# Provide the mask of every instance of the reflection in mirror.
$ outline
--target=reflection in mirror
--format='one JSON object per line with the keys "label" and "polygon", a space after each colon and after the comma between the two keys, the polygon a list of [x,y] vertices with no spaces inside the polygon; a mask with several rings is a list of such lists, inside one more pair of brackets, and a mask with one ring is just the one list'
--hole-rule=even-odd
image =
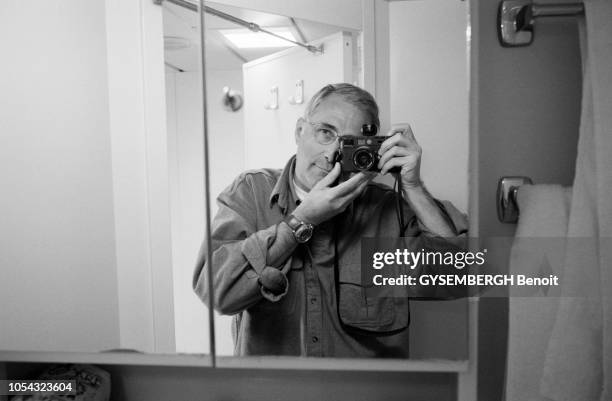
{"label": "reflection in mirror", "polygon": [[[222,18],[206,16],[206,65],[210,182],[213,199],[209,201],[213,223],[213,268],[215,294],[217,355],[280,355],[340,357],[371,357],[462,360],[467,358],[467,301],[420,301],[403,298],[368,298],[360,276],[360,238],[398,235],[393,179],[379,176],[364,188],[357,188],[357,178],[341,177],[338,185],[330,172],[339,143],[334,136],[361,135],[363,125],[377,124],[374,105],[358,86],[371,91],[382,108],[379,135],[389,135],[391,128],[404,127],[400,151],[414,155],[415,147],[404,123],[408,122],[423,153],[420,169],[408,166],[415,157],[402,158],[406,222],[413,221],[405,235],[415,235],[425,231],[445,237],[466,234],[468,136],[467,27],[467,5],[458,1],[381,2],[364,10],[386,16],[377,20],[377,32],[389,36],[377,51],[363,33],[372,16],[359,13],[354,25],[330,26],[329,17],[340,2],[333,2],[318,14],[311,10],[306,20],[301,6],[254,11],[211,2],[206,5],[263,27],[291,33],[296,40],[322,46],[322,54],[295,46],[267,47]],[[206,266],[202,257],[195,271],[196,292],[206,302]],[[324,85],[341,82],[356,85],[337,87],[309,107],[309,101]],[[228,93],[241,96],[243,107],[229,107]],[[372,64],[376,66],[376,88],[366,85]],[[350,163],[350,150],[345,150],[342,162],[344,172]],[[345,203],[336,207],[328,196],[342,196]],[[435,198],[443,201],[440,206],[421,188],[420,179]],[[235,40],[239,32],[250,39],[249,45]],[[366,59],[376,53],[377,60]]]}
{"label": "reflection in mirror", "polygon": [[203,143],[203,124],[202,77],[200,57],[201,48],[199,26],[200,22],[197,12],[173,4],[169,2],[163,2],[163,9],[165,64],[168,149],[169,164],[168,168],[171,198],[173,274],[174,282],[174,302],[176,351],[180,353],[207,353],[209,346],[208,308],[202,304],[192,290],[193,265],[204,233],[203,223],[205,219]]}
{"label": "reflection in mirror", "polygon": [[[168,97],[164,85],[164,35],[167,52],[189,45],[198,54],[199,42],[190,37],[189,43],[165,33],[161,7],[151,2],[127,2],[120,0],[93,2],[67,0],[60,7],[55,3],[4,2],[0,14],[0,35],[5,55],[20,62],[7,64],[0,78],[2,93],[0,158],[3,192],[0,202],[4,220],[0,227],[0,351],[67,351],[92,352],[126,349],[149,353],[208,352],[207,314],[200,304],[191,316],[186,308],[175,314],[175,294],[190,296],[198,302],[189,285],[194,256],[181,256],[196,253],[200,243],[190,244],[190,238],[202,237],[204,223],[202,185],[177,186],[177,182],[189,175],[176,175],[180,168],[193,166],[201,172],[202,150],[183,151],[182,124],[196,124],[201,95],[169,82]],[[186,343],[181,334],[188,326],[198,336]],[[175,113],[192,113],[187,120]],[[199,29],[195,19],[189,29]],[[9,39],[19,33],[20,41]]]}

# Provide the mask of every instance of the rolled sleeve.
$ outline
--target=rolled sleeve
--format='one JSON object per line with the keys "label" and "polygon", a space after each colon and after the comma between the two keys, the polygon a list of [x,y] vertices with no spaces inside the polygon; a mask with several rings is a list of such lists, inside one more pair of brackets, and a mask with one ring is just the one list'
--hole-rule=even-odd
{"label": "rolled sleeve", "polygon": [[[440,211],[442,216],[447,224],[452,230],[455,237],[465,237],[468,232],[468,220],[466,215],[462,213],[449,201],[443,201],[433,198],[434,202]],[[420,231],[430,236],[437,236],[429,231],[425,225],[415,216],[413,224],[417,225]]]}
{"label": "rolled sleeve", "polygon": [[278,217],[273,214],[264,218],[257,214],[268,201],[265,173],[244,173],[219,195],[217,201],[219,208],[212,224],[211,246],[212,250],[212,261],[206,260],[205,240],[194,273],[193,287],[196,293],[204,303],[208,303],[208,269],[212,269],[214,308],[222,314],[229,315],[239,313],[264,300],[276,302],[283,298],[289,288],[287,263],[295,246],[293,236],[279,228]]}
{"label": "rolled sleeve", "polygon": [[241,251],[244,256],[258,275],[261,275],[266,266],[268,248],[272,245],[276,236],[276,226],[272,226],[266,229],[261,230],[253,234],[244,240]]}
{"label": "rolled sleeve", "polygon": [[456,235],[467,235],[468,231],[468,219],[467,215],[458,210],[450,201],[443,200],[437,202],[446,217],[452,225],[455,231]]}
{"label": "rolled sleeve", "polygon": [[267,266],[262,273],[259,280],[261,285],[260,290],[261,293],[264,298],[272,302],[276,302],[282,299],[287,293],[289,289],[289,282],[285,273],[273,267]]}
{"label": "rolled sleeve", "polygon": [[245,240],[242,246],[242,253],[258,276],[261,287],[260,291],[263,297],[272,302],[280,301],[288,291],[289,287],[289,282],[286,276],[285,269],[281,269],[267,265],[268,250],[276,240],[277,236],[278,226],[272,226],[267,229],[259,231]]}

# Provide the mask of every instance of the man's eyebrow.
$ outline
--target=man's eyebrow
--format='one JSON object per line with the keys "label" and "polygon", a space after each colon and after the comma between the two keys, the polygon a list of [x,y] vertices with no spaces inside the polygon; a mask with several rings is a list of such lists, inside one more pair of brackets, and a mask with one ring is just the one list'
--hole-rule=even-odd
{"label": "man's eyebrow", "polygon": [[322,127],[331,129],[337,132],[339,132],[338,131],[337,127],[336,127],[332,124],[324,122],[318,122],[317,124],[321,125]]}

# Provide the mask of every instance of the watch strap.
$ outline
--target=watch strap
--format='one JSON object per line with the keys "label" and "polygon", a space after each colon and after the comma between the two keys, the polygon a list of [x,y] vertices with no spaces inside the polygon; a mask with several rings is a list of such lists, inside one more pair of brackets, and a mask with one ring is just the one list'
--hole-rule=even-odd
{"label": "watch strap", "polygon": [[[298,243],[304,243],[308,241],[312,235],[313,229],[314,231],[314,226],[299,219],[292,214],[291,214],[284,220],[293,233],[294,237]],[[307,233],[307,235],[303,234]]]}
{"label": "watch strap", "polygon": [[297,218],[292,214],[289,214],[285,219],[285,221],[292,231],[294,231],[301,225],[305,223],[303,222]]}

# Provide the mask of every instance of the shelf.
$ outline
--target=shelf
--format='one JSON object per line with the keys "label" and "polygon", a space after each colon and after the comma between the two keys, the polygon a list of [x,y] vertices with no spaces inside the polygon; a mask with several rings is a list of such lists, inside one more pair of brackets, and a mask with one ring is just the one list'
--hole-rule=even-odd
{"label": "shelf", "polygon": [[[310,358],[270,356],[237,357],[225,356],[219,356],[216,362],[216,367],[224,369],[258,369],[325,370],[364,371],[447,372],[467,372],[469,368],[469,362],[465,360],[403,360],[379,359],[325,358]],[[11,351],[0,351],[0,363],[86,363],[108,365],[136,365],[159,366],[194,367],[212,367],[212,359],[210,355],[164,355],[115,352],[95,353],[61,352]]]}
{"label": "shelf", "polygon": [[321,358],[277,357],[228,357],[217,356],[216,367],[221,368],[253,368],[276,369],[313,370],[371,371],[398,371],[421,372],[467,372],[469,367],[469,362],[465,360],[408,360],[386,359],[364,359],[342,358]]}
{"label": "shelf", "polygon": [[146,365],[151,366],[212,367],[212,358],[208,355],[202,355],[194,354],[190,355],[184,354],[171,355],[167,354],[146,354],[127,352],[112,352],[92,353],[70,352],[49,352],[27,351],[0,351],[0,362],[66,363],[81,363],[102,364],[125,365]]}

